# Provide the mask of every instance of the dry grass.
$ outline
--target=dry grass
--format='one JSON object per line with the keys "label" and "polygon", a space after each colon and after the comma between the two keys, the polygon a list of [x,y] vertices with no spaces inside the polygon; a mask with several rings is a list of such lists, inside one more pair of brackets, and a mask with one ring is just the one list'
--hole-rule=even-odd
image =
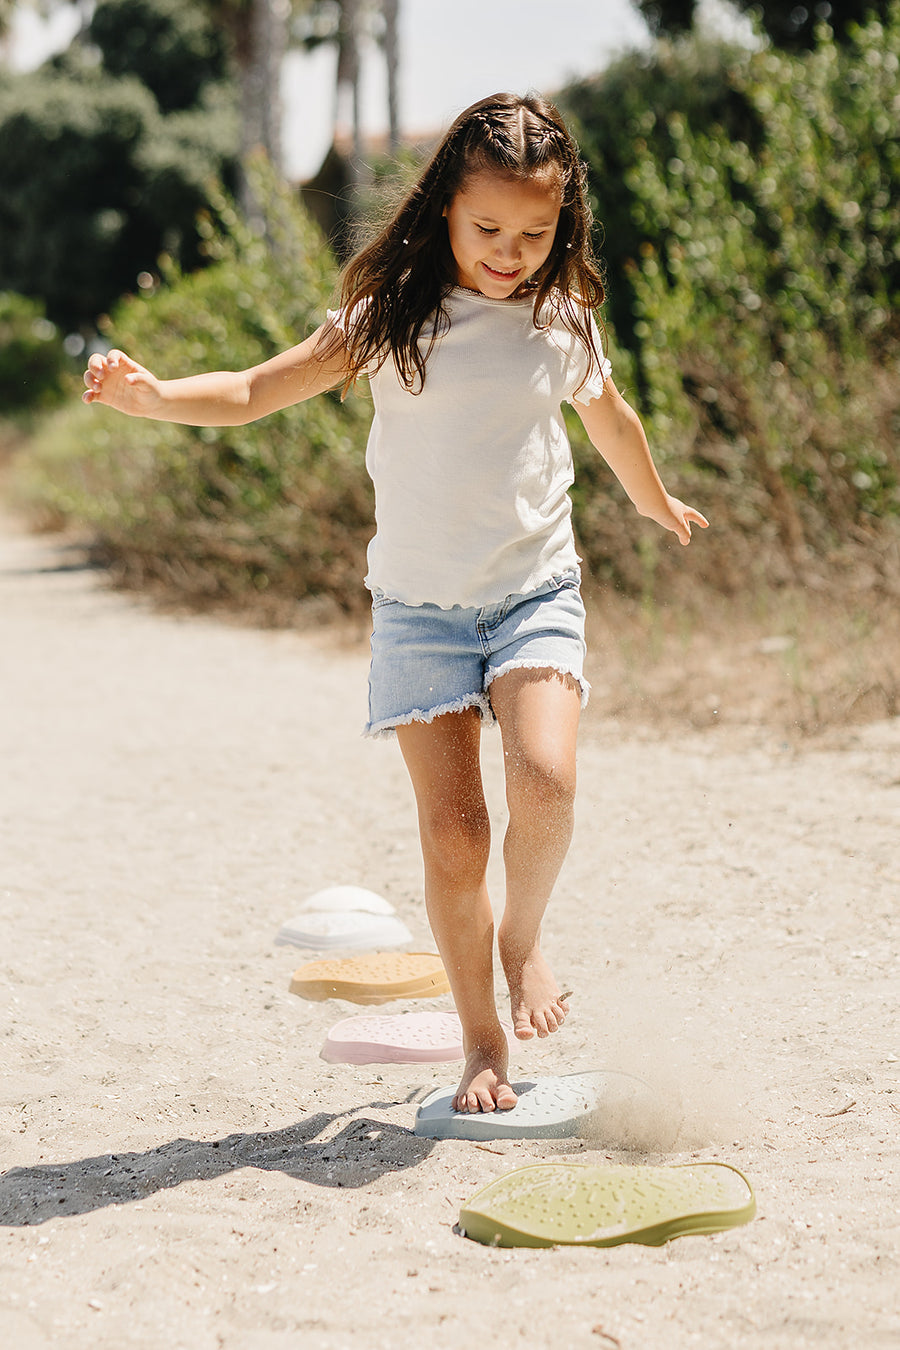
{"label": "dry grass", "polygon": [[[900,715],[900,628],[895,601],[881,594],[854,592],[842,597],[805,588],[764,592],[740,604],[712,592],[693,596],[690,606],[648,606],[613,593],[601,597],[588,587],[588,677],[593,688],[586,719],[596,727],[610,720],[633,731],[672,736],[688,731],[725,728],[730,732],[765,733],[791,743],[833,736],[860,725]],[[308,601],[283,626],[301,626],[324,650],[361,651],[368,647],[368,619],[341,617]],[[223,616],[239,622],[254,622],[252,612],[223,611]],[[272,611],[266,622],[281,627]]]}
{"label": "dry grass", "polygon": [[813,737],[855,725],[900,715],[900,633],[895,600],[865,592],[850,592],[841,597],[799,588],[760,594],[740,602],[709,593],[689,610],[670,607],[652,608],[619,598],[589,607],[590,676],[593,686],[592,715],[671,732],[720,726],[768,729],[789,740]]}
{"label": "dry grass", "polygon": [[[589,584],[585,587],[588,610],[589,677],[593,691],[587,717],[596,724],[613,717],[620,724],[666,734],[719,727],[768,731],[792,742],[900,715],[900,628],[897,598],[883,584],[884,565],[894,579],[897,567],[876,549],[868,569],[858,560],[804,586],[765,586],[755,581],[752,593],[725,597],[693,575],[688,599],[642,602]],[[252,594],[242,602],[186,597],[157,577],[145,577],[143,586],[114,567],[107,572],[110,584],[138,591],[165,611],[214,613],[224,621],[258,627],[300,628],[330,649],[360,649],[368,644],[367,614],[345,615],[328,597],[298,602]],[[0,497],[10,456],[27,438],[7,427],[0,441]],[[94,556],[88,536],[73,530],[60,536],[70,548],[81,541],[86,559]]]}

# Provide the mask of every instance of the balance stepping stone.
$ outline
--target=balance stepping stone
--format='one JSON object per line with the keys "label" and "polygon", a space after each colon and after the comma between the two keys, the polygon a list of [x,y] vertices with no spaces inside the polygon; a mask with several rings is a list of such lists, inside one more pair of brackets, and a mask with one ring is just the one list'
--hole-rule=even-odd
{"label": "balance stepping stone", "polygon": [[334,911],[357,911],[375,914],[388,915],[394,913],[394,907],[383,897],[368,889],[352,885],[339,885],[320,890],[307,899],[301,907],[303,911],[311,910],[319,912]]}
{"label": "balance stepping stone", "polygon": [[[462,1029],[456,1012],[429,1011],[401,1014],[370,1014],[348,1018],[338,1023],[329,1032],[319,1055],[328,1062],[357,1064],[402,1062],[428,1063],[463,1059]],[[511,1025],[503,1024],[508,1038],[512,1043],[513,1033]]]}
{"label": "balance stepping stone", "polygon": [[360,1004],[373,1005],[403,999],[432,997],[449,992],[449,983],[439,956],[432,953],[372,953],[367,955],[337,959],[326,959],[310,962],[295,971],[289,987],[291,992],[312,1001],[339,998]]}
{"label": "balance stepping stone", "polygon": [[372,949],[401,947],[413,942],[412,933],[402,921],[392,915],[358,911],[321,911],[305,910],[280,928],[275,940],[277,945],[291,945],[321,951],[336,949]]}
{"label": "balance stepping stone", "polygon": [[564,1138],[578,1134],[600,1106],[605,1096],[627,1097],[632,1108],[636,1096],[652,1099],[651,1089],[639,1079],[626,1074],[596,1071],[513,1083],[519,1101],[513,1109],[474,1113],[456,1112],[451,1105],[456,1090],[437,1089],[422,1101],[417,1112],[414,1133],[422,1137],[479,1140],[507,1138]]}
{"label": "balance stepping stone", "polygon": [[747,1223],[756,1213],[755,1197],[746,1176],[726,1163],[700,1163],[666,1166],[592,1165],[568,1163],[545,1163],[522,1168],[492,1182],[477,1193],[460,1211],[459,1226],[465,1235],[486,1245],[544,1247],[564,1245],[607,1247],[629,1242],[658,1246],[682,1235],[715,1233]]}
{"label": "balance stepping stone", "polygon": [[361,887],[345,885],[320,890],[304,902],[298,915],[283,925],[275,939],[276,945],[292,945],[320,951],[339,949],[364,949],[373,950],[405,946],[413,941],[411,931],[394,914],[393,906],[385,899],[374,892]]}

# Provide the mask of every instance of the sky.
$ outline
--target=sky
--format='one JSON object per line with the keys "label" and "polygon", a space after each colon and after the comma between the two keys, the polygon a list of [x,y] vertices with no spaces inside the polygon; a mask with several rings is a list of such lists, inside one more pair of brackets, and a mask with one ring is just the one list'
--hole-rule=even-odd
{"label": "sky", "polygon": [[[522,94],[531,88],[550,95],[573,77],[594,74],[621,52],[646,44],[646,30],[629,0],[444,0],[400,0],[400,114],[402,130],[407,134],[439,132],[463,109],[480,97],[503,90]],[[334,53],[324,48],[313,54],[290,53],[282,75],[285,112],[285,169],[292,178],[302,179],[313,175],[324,157],[331,139],[334,108]],[[28,68],[68,45],[77,22],[70,7],[62,8],[49,23],[39,20],[32,10],[22,7],[16,13],[9,54],[15,68]],[[375,135],[386,130],[386,94],[383,58],[374,46],[365,53],[362,78],[364,132]],[[716,23],[720,0],[707,0],[710,22]]]}
{"label": "sky", "polygon": [[[503,90],[521,93],[533,88],[550,94],[573,76],[596,73],[616,53],[646,42],[646,29],[628,0],[445,0],[400,0],[400,118],[406,134],[439,131],[448,125],[459,112],[480,97]],[[314,61],[298,54],[287,59],[284,84],[287,132],[285,149],[288,171],[309,159],[321,159],[329,141],[333,99],[333,55],[324,52]],[[386,130],[386,96],[383,59],[373,47],[363,69],[364,127],[370,133]]]}

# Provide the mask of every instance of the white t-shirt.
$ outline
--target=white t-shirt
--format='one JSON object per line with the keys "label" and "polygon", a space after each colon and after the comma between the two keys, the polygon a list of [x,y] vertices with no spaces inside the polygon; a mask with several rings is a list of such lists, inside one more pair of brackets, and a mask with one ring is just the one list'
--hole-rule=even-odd
{"label": "white t-shirt", "polygon": [[451,323],[428,357],[424,390],[415,395],[402,386],[391,358],[370,376],[375,412],[365,460],[376,491],[376,534],[369,544],[366,586],[410,605],[479,606],[500,602],[508,595],[526,593],[579,564],[571,526],[572,457],[560,406],[563,399],[586,404],[600,395],[611,368],[604,357],[599,369],[575,336],[558,321],[548,330],[534,326],[532,298],[504,302],[455,288],[444,303]]}

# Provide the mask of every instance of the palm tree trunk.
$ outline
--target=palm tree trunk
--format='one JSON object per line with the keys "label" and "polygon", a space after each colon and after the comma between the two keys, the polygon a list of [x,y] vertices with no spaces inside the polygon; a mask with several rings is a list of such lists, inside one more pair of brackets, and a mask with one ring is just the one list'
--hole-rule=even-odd
{"label": "palm tree trunk", "polygon": [[281,69],[287,45],[287,22],[289,11],[287,0],[253,0],[241,13],[242,24],[236,47],[239,70],[242,111],[242,159],[261,147],[279,170],[282,164],[282,124]]}
{"label": "palm tree trunk", "polygon": [[351,178],[354,183],[358,182],[363,170],[363,155],[360,96],[360,40],[361,10],[360,0],[341,0],[336,87],[336,105],[335,122],[336,138],[343,138],[349,128],[351,147]]}
{"label": "palm tree trunk", "polygon": [[384,20],[384,43],[387,78],[389,136],[390,151],[393,155],[398,151],[400,142],[398,91],[399,49],[399,0],[382,0],[382,8]]}

